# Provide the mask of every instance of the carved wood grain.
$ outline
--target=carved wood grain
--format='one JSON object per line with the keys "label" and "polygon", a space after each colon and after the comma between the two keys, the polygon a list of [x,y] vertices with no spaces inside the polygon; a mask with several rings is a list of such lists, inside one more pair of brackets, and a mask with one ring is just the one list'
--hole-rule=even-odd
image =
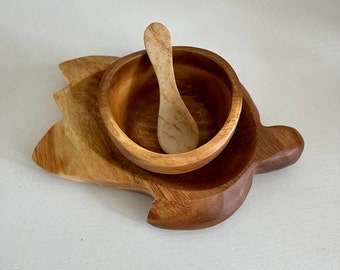
{"label": "carved wood grain", "polygon": [[116,57],[92,56],[71,60],[60,64],[60,68],[70,85],[55,94],[55,100],[65,115],[64,119],[54,125],[43,137],[35,148],[32,158],[40,166],[46,170],[60,177],[71,180],[142,192],[153,197],[154,201],[147,218],[148,222],[159,227],[171,229],[198,229],[214,225],[224,220],[234,213],[242,204],[251,186],[254,173],[263,173],[285,167],[296,162],[303,151],[304,142],[300,134],[294,128],[283,126],[264,127],[260,122],[260,118],[256,107],[247,91],[243,87],[243,107],[239,122],[233,137],[223,152],[209,164],[192,172],[176,175],[169,175],[153,173],[140,168],[124,157],[113,144],[101,119],[97,103],[99,83],[106,68],[117,59]]}

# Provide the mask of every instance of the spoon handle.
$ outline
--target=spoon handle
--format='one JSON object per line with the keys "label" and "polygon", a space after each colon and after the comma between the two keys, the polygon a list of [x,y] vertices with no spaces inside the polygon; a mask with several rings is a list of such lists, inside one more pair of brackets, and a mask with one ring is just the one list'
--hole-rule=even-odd
{"label": "spoon handle", "polygon": [[170,32],[163,24],[159,23],[151,23],[146,29],[144,33],[144,42],[147,53],[155,71],[161,90],[161,91],[171,84],[175,83],[172,55],[172,48]]}

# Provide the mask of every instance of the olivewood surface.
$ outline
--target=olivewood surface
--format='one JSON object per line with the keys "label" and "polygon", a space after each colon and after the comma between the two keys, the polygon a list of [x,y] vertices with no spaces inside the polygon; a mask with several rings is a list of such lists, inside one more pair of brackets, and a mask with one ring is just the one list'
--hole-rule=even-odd
{"label": "olivewood surface", "polygon": [[32,158],[39,166],[61,177],[76,181],[115,187],[144,193],[152,196],[154,200],[147,218],[148,222],[158,227],[177,229],[198,229],[214,225],[226,219],[238,209],[244,200],[251,186],[253,174],[258,173],[263,173],[282,168],[295,163],[303,151],[304,142],[300,134],[294,128],[283,126],[265,127],[261,125],[258,112],[247,91],[243,88],[243,106],[241,116],[233,137],[223,152],[215,159],[207,165],[193,172],[175,175],[168,175],[153,173],[140,168],[124,157],[117,149],[112,142],[101,119],[97,103],[97,96],[99,88],[99,83],[104,72],[118,57],[92,56],[71,60],[60,64],[60,68],[68,82],[69,86],[55,94],[55,99],[58,105],[65,115],[64,119],[54,125],[44,136],[35,148]]}

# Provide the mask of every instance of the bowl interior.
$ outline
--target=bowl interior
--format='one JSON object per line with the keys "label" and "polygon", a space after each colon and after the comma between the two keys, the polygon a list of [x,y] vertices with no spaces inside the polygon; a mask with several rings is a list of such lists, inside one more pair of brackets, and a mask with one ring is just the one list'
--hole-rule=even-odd
{"label": "bowl interior", "polygon": [[[199,143],[198,147],[206,143],[213,138],[225,123],[231,108],[231,83],[222,68],[215,62],[205,55],[194,52],[189,52],[174,48],[173,52],[175,76],[178,88],[185,103],[198,125],[199,131]],[[159,104],[159,92],[157,79],[151,64],[146,54],[142,54],[127,62],[118,72],[109,95],[109,101],[111,112],[117,123],[124,133],[137,144],[149,150],[159,153],[164,153],[158,142],[157,135],[157,124]]]}

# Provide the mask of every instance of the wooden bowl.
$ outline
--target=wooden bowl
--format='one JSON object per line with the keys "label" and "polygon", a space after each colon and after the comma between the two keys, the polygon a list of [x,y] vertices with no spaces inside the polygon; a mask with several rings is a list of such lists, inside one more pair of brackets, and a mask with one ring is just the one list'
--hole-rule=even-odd
{"label": "wooden bowl", "polygon": [[99,84],[104,73],[118,58],[110,56],[90,56],[69,60],[60,64],[60,68],[69,85],[53,95],[65,118],[53,125],[37,144],[32,157],[37,164],[49,172],[70,180],[141,192],[152,196],[153,200],[147,219],[150,224],[167,229],[196,229],[208,227],[223,221],[234,213],[241,205],[245,199],[251,186],[254,174],[264,173],[283,168],[296,162],[302,153],[304,146],[304,142],[301,135],[296,129],[285,126],[262,126],[257,108],[246,89],[242,87],[243,105],[239,121],[234,134],[227,146],[213,161],[201,168],[191,172],[175,175],[154,173],[143,169],[124,157],[112,141],[103,122],[98,105],[100,90]]}
{"label": "wooden bowl", "polygon": [[188,152],[177,154],[165,154],[158,143],[157,134],[157,127],[159,99],[158,83],[153,68],[145,51],[140,51],[119,59],[105,72],[100,85],[99,105],[101,116],[113,142],[123,155],[137,165],[149,171],[166,174],[178,174],[195,170],[205,165],[218,156],[228,143],[234,132],[238,122],[242,107],[242,98],[241,85],[232,67],[221,57],[209,51],[191,47],[174,47],[173,52],[175,76],[179,90],[186,105],[197,123],[199,130],[199,144],[197,148]]}

